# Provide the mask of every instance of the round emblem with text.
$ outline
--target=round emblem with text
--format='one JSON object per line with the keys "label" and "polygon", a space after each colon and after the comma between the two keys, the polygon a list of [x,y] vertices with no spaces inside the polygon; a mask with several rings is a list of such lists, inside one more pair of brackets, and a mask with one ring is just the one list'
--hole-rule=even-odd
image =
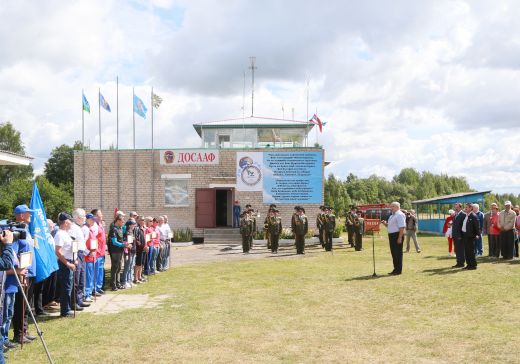
{"label": "round emblem with text", "polygon": [[249,186],[253,186],[257,184],[261,179],[261,172],[259,168],[253,165],[250,165],[245,168],[242,171],[241,175],[241,179],[243,183]]}

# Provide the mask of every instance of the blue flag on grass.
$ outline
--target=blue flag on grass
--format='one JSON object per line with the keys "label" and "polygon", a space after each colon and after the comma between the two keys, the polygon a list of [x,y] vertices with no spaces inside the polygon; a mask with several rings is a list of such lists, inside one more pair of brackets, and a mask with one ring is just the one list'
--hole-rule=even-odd
{"label": "blue flag on grass", "polygon": [[56,271],[58,268],[57,260],[51,239],[53,239],[48,226],[46,215],[36,182],[34,182],[33,185],[32,195],[30,205],[30,209],[33,210],[30,224],[29,225],[29,230],[34,240],[34,247],[36,263],[36,274],[35,281],[39,282],[50,276],[52,272]]}

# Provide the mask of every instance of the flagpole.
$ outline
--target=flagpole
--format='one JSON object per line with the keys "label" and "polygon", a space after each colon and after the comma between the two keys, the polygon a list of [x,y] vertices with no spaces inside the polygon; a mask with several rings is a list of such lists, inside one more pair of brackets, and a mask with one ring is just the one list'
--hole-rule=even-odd
{"label": "flagpole", "polygon": [[153,91],[153,87],[152,85],[151,92],[151,105],[150,103],[151,109],[151,164],[150,162],[151,170],[151,182],[152,187],[151,194],[151,203],[152,207],[155,207],[155,180],[154,157],[154,108]]}
{"label": "flagpole", "polygon": [[84,104],[83,106],[84,100],[84,89],[82,89],[82,186],[83,184],[82,193],[82,202],[83,208],[86,208],[86,204],[85,200],[86,196],[85,165],[85,138],[84,117]]}
{"label": "flagpole", "polygon": [[310,81],[307,75],[307,79],[306,81],[307,85],[306,90],[306,111],[307,115],[306,116],[306,123],[307,121],[306,128],[306,144],[307,148],[309,143],[308,144],[309,125],[309,85]]}
{"label": "flagpole", "polygon": [[100,99],[101,95],[100,92],[100,88],[98,88],[98,109],[99,131],[99,161],[100,189],[100,207],[103,207],[103,172],[102,170],[103,166],[102,149],[102,145],[101,124],[101,115],[100,108],[101,110]]}
{"label": "flagpole", "polygon": [[[319,144],[318,139],[318,129],[317,127],[320,125],[316,125],[318,126],[315,128],[316,142],[316,144]],[[316,117],[318,115],[317,106],[316,108],[316,115],[315,113]]]}
{"label": "flagpole", "polygon": [[136,153],[135,132],[135,91],[133,86],[133,96],[132,100],[133,108],[132,106],[133,126],[133,146],[134,166],[134,208],[137,209],[137,172]]}
{"label": "flagpole", "polygon": [[117,164],[117,207],[119,208],[121,207],[120,202],[120,163],[119,142],[119,125],[118,104],[118,76],[116,76],[116,142]]}

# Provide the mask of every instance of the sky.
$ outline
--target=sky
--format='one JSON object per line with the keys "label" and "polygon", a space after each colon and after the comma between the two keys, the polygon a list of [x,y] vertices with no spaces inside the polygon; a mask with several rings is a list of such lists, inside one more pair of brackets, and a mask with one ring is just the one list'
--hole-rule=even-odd
{"label": "sky", "polygon": [[[350,172],[362,178],[374,174],[390,179],[404,167],[465,177],[473,189],[520,194],[520,9],[515,1],[443,0],[286,1],[112,0],[0,1],[0,122],[10,121],[21,134],[28,155],[34,157],[35,171],[41,174],[53,148],[82,139],[81,92],[88,98],[92,112],[85,114],[85,143],[93,149],[99,148],[98,117],[98,89],[109,103],[113,112],[101,111],[103,150],[116,145],[116,104],[119,108],[119,148],[133,148],[132,88],[150,109],[151,87],[164,101],[154,113],[154,147],[159,148],[198,147],[201,141],[191,125],[196,122],[241,117],[243,105],[248,115],[251,105],[251,77],[248,57],[256,56],[254,116],[293,118],[304,121],[307,117],[307,80],[309,85],[309,116],[316,112],[327,124],[321,134],[312,132],[310,140],[319,142],[326,149],[326,160],[332,162],[325,171],[344,179]],[[136,115],[136,148],[151,148],[150,111],[145,119]],[[119,83],[119,103],[116,102],[116,77]]]}

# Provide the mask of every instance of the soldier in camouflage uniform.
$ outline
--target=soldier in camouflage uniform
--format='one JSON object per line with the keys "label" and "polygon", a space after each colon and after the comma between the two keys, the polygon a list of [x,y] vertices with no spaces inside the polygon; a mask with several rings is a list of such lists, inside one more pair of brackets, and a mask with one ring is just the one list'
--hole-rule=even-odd
{"label": "soldier in camouflage uniform", "polygon": [[325,221],[325,206],[321,205],[319,209],[320,209],[319,213],[317,214],[316,221],[316,225],[319,231],[319,241],[323,249],[325,246],[325,237],[324,233],[325,233],[324,227]]}
{"label": "soldier in camouflage uniform", "polygon": [[348,242],[352,248],[354,245],[355,225],[355,221],[357,217],[356,211],[356,207],[355,206],[351,206],[351,211],[347,214],[346,219],[346,228],[348,235]]}
{"label": "soldier in camouflage uniform", "polygon": [[297,254],[305,254],[304,249],[305,251],[305,236],[308,231],[308,220],[305,215],[303,207],[298,206],[296,215],[293,215],[292,224],[292,230],[295,236],[295,242]]}
{"label": "soldier in camouflage uniform", "polygon": [[357,211],[357,219],[355,222],[355,250],[358,251],[362,250],[362,239],[364,232],[364,220],[362,216],[362,212],[361,211]]}
{"label": "soldier in camouflage uniform", "polygon": [[279,238],[282,230],[282,224],[281,219],[279,216],[279,209],[273,208],[270,213],[268,220],[268,230],[269,240],[271,243],[270,250],[271,248],[272,253],[278,253],[279,242]]}
{"label": "soldier in camouflage uniform", "polygon": [[271,249],[271,245],[270,236],[268,229],[268,221],[270,214],[273,209],[276,209],[276,205],[275,204],[271,204],[267,212],[266,216],[264,220],[264,239],[268,240],[267,241],[267,249]]}
{"label": "soldier in camouflage uniform", "polygon": [[242,236],[242,242],[243,252],[244,254],[249,253],[250,247],[250,240],[252,236],[253,229],[252,228],[252,221],[249,216],[248,212],[244,212],[239,216],[241,217],[240,222],[240,232]]}
{"label": "soldier in camouflage uniform", "polygon": [[325,216],[325,224],[324,228],[325,232],[325,250],[328,251],[332,251],[332,243],[333,235],[336,225],[336,218],[333,212],[333,211],[330,207],[326,207]]}

